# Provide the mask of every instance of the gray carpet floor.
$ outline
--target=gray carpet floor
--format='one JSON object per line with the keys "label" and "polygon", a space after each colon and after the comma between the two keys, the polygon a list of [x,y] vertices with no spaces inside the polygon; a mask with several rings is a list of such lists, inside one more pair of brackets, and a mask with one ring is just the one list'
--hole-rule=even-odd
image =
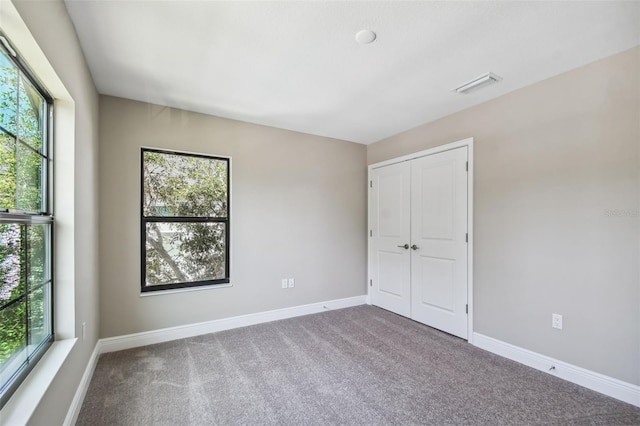
{"label": "gray carpet floor", "polygon": [[77,425],[352,425],[428,424],[433,425],[599,425],[640,424],[640,409],[476,348],[464,341],[381,309],[370,306],[358,306],[107,354],[100,357],[79,416]]}

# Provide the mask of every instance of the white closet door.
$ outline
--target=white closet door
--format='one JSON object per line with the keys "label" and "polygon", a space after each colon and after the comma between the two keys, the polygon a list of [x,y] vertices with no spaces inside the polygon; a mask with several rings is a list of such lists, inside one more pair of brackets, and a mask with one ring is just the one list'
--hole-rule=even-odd
{"label": "white closet door", "polygon": [[371,178],[371,229],[372,233],[371,244],[371,285],[370,289],[371,303],[409,318],[411,306],[410,263],[411,255],[409,247],[410,241],[410,200],[411,171],[409,161],[373,170]]}
{"label": "white closet door", "polygon": [[415,320],[457,336],[467,339],[467,245],[466,241],[467,225],[467,147],[463,147],[416,159],[411,162],[412,171],[411,182],[412,191],[411,212],[411,318]]}

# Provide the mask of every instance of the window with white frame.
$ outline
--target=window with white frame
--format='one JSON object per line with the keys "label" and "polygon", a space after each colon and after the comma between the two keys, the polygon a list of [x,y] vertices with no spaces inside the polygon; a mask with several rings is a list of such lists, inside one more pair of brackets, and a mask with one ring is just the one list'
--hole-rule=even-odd
{"label": "window with white frame", "polygon": [[53,294],[52,251],[53,225],[51,179],[52,160],[51,131],[50,126],[53,106],[52,99],[14,49],[4,35],[0,34],[0,277],[0,407],[4,405],[27,374],[53,341]]}

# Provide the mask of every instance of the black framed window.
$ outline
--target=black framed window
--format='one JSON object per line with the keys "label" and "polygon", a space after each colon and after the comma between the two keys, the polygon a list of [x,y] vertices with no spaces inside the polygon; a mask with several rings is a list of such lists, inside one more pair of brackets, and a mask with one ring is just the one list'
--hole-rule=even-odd
{"label": "black framed window", "polygon": [[141,153],[141,290],[144,292],[229,283],[229,269],[230,163],[228,158],[153,149],[142,148]]}
{"label": "black framed window", "polygon": [[5,404],[31,369],[53,341],[53,294],[52,247],[53,229],[52,200],[50,184],[51,159],[50,120],[52,112],[52,99],[29,70],[4,35],[0,34],[0,276],[0,407]]}

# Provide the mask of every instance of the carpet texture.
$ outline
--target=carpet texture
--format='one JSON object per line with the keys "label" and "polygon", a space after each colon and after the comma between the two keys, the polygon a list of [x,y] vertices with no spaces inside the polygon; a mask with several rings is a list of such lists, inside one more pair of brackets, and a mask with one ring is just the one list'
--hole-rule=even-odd
{"label": "carpet texture", "polygon": [[107,354],[100,357],[79,416],[77,425],[234,425],[238,424],[309,425],[390,425],[394,424],[465,425],[605,425],[640,424],[640,409],[476,348],[464,341],[381,309],[370,306],[358,306]]}

